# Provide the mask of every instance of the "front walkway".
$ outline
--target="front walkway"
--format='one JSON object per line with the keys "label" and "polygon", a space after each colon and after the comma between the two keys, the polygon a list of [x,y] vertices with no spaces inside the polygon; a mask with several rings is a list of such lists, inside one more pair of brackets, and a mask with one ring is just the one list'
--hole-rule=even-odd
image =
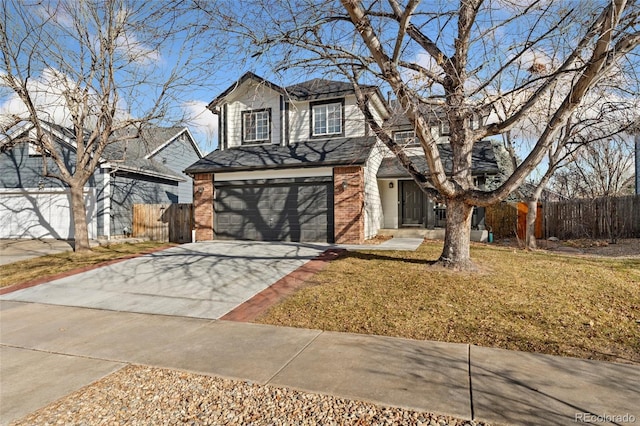
{"label": "front walkway", "polygon": [[466,345],[280,327],[225,321],[107,311],[102,310],[9,301],[0,303],[0,332],[1,423],[6,424],[62,397],[130,363],[190,371],[366,401],[498,423],[561,425],[572,424],[588,415],[617,416],[640,420],[640,367],[636,366],[541,355]]}

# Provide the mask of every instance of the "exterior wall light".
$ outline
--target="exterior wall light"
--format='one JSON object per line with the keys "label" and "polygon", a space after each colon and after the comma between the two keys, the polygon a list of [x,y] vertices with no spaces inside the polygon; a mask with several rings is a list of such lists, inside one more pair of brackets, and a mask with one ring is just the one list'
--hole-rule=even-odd
{"label": "exterior wall light", "polygon": [[342,183],[342,189],[345,190],[347,189],[348,184],[345,178]]}
{"label": "exterior wall light", "polygon": [[393,182],[389,182],[389,185],[388,185],[390,189],[393,189],[394,188],[394,184]]}

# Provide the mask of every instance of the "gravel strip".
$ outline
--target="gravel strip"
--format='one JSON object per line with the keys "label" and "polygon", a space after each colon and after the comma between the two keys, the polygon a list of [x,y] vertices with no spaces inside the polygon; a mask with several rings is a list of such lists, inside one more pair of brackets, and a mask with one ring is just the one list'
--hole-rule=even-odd
{"label": "gravel strip", "polygon": [[425,425],[433,426],[454,425],[482,425],[486,424],[427,413],[382,406],[324,395],[314,394],[276,387],[164,369],[130,365],[92,384],[13,423],[15,425],[171,425],[178,424],[201,425]]}

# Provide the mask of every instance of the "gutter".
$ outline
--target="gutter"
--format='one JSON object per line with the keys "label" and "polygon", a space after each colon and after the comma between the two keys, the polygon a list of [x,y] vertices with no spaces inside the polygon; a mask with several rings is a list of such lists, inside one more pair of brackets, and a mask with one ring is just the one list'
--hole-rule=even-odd
{"label": "gutter", "polygon": [[100,166],[102,167],[111,169],[111,173],[119,171],[123,171],[154,177],[156,177],[177,182],[187,182],[184,178],[157,172],[149,171],[150,170],[119,165],[115,167],[110,163],[105,163]]}

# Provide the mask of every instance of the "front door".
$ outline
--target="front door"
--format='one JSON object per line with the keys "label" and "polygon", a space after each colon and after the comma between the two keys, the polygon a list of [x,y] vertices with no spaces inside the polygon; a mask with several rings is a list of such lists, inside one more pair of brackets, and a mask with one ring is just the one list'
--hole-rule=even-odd
{"label": "front door", "polygon": [[401,203],[402,225],[424,225],[424,201],[423,193],[415,182],[411,181],[401,181]]}

